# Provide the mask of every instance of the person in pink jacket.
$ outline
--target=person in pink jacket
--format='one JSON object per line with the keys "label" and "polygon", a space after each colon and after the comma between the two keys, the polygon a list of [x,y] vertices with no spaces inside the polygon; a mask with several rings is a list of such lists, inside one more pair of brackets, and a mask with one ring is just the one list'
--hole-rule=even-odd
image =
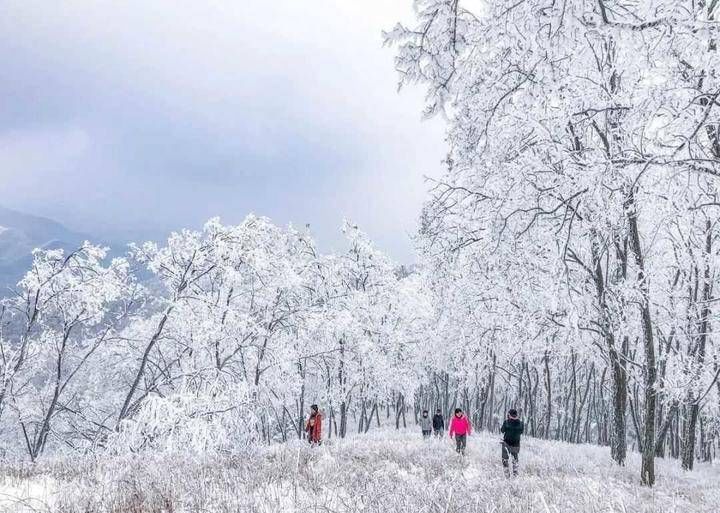
{"label": "person in pink jacket", "polygon": [[467,439],[467,436],[471,434],[472,428],[469,420],[460,408],[456,408],[449,426],[449,434],[450,438],[455,437],[456,443],[456,451],[464,457]]}

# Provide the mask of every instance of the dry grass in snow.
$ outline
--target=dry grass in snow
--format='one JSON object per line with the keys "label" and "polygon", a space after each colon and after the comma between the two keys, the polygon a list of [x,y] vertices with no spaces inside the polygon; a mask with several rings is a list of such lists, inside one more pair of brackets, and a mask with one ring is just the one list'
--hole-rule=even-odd
{"label": "dry grass in snow", "polygon": [[456,456],[448,439],[424,441],[416,431],[383,430],[312,448],[300,442],[263,448],[252,456],[194,459],[176,456],[145,455],[96,461],[71,462],[58,461],[33,467],[5,469],[0,490],[0,510],[11,512],[114,512],[118,513],[181,512],[235,513],[240,512],[376,512],[449,513],[453,512],[594,513],[714,513],[720,503],[720,467],[700,464],[694,472],[683,472],[675,460],[658,460],[658,483],[652,490],[638,484],[639,455],[632,454],[625,469],[612,465],[607,448],[526,439],[521,452],[521,476],[507,480],[501,469],[499,437],[483,433],[470,437],[467,457]]}

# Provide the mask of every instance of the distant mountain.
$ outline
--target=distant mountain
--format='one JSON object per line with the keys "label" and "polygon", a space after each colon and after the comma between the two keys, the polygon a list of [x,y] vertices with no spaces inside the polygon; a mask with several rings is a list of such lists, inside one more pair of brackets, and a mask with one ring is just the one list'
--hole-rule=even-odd
{"label": "distant mountain", "polygon": [[4,293],[8,286],[13,286],[29,269],[32,259],[32,250],[36,248],[56,249],[61,248],[67,250],[75,249],[86,240],[94,240],[90,236],[69,230],[61,224],[50,219],[26,214],[2,207],[0,207],[0,296]]}

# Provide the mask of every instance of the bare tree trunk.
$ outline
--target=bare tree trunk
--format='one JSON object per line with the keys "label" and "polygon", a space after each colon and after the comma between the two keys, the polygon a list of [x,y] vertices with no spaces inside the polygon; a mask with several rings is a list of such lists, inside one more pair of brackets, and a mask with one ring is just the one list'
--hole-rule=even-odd
{"label": "bare tree trunk", "polygon": [[339,354],[340,362],[339,360],[338,379],[342,399],[340,406],[340,423],[339,434],[340,438],[344,438],[346,434],[347,424],[347,399],[345,387],[346,379],[344,373],[344,360],[345,348],[344,339],[340,338],[339,343],[340,349]]}
{"label": "bare tree trunk", "polygon": [[628,219],[631,247],[635,257],[635,262],[638,269],[637,282],[641,293],[640,304],[640,310],[642,322],[643,344],[645,357],[644,382],[644,396],[645,408],[643,438],[643,448],[641,472],[641,483],[648,486],[654,485],[655,479],[655,444],[656,390],[655,392],[657,365],[656,367],[652,319],[650,309],[649,285],[645,272],[644,260],[639,233],[634,186],[630,186],[627,193],[626,204],[626,214]]}
{"label": "bare tree trunk", "polygon": [[626,426],[627,392],[627,373],[624,360],[622,362],[614,346],[614,342],[609,351],[612,375],[612,400],[613,400],[611,437],[610,438],[612,459],[620,465],[624,465],[627,453]]}
{"label": "bare tree trunk", "polygon": [[[611,368],[612,388],[612,411],[610,436],[611,458],[620,465],[624,465],[627,453],[626,430],[627,386],[627,374],[625,362],[623,358],[626,354],[627,336],[623,341],[622,355],[618,353],[612,322],[606,296],[606,277],[602,265],[602,251],[597,234],[593,233],[592,251],[593,269],[593,279],[595,286],[598,306],[602,329],[602,333],[608,353]],[[626,276],[627,263],[626,254],[626,244],[621,245],[616,237],[615,244],[615,253],[618,259],[617,268],[618,278],[624,280]]]}
{"label": "bare tree trunk", "polygon": [[127,394],[117,419],[116,428],[119,428],[121,422],[128,416],[131,411],[132,400],[143,377],[150,357],[151,352],[159,340],[163,332],[166,323],[174,308],[171,304],[164,312],[149,342],[145,349],[141,359],[140,365],[136,374],[133,382]]}
{"label": "bare tree trunk", "polygon": [[[712,297],[712,285],[710,261],[712,254],[712,225],[709,219],[705,222],[705,234],[704,261],[702,303],[696,344],[691,353],[699,373],[705,362],[705,355],[707,336],[709,328],[710,304]],[[700,406],[698,397],[697,399],[692,392],[688,395],[690,400],[689,414],[687,419],[682,451],[682,468],[686,470],[692,470],[694,463],[696,435],[696,429]]]}
{"label": "bare tree trunk", "polygon": [[298,400],[298,406],[296,428],[297,434],[299,439],[303,439],[304,427],[305,403],[305,390],[306,388],[305,371],[301,361],[298,361],[298,367],[302,380],[301,388],[300,392],[300,396]]}
{"label": "bare tree trunk", "polygon": [[[497,357],[493,352],[492,363],[492,368],[490,376],[489,391],[489,414],[487,417],[487,429],[492,432],[493,428],[494,407],[495,399],[495,383],[496,369]],[[449,411],[446,418],[450,418],[450,413]]]}
{"label": "bare tree trunk", "polygon": [[552,417],[552,399],[553,401],[552,393],[551,374],[549,364],[549,355],[548,351],[545,351],[544,358],[544,371],[545,377],[546,399],[547,402],[546,407],[546,420],[544,436],[546,439],[550,438],[550,432]]}

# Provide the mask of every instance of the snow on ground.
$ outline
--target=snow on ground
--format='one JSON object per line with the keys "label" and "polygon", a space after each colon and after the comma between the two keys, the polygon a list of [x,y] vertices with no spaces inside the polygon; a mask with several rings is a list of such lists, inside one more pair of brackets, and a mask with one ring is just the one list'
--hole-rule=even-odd
{"label": "snow on ground", "polygon": [[633,453],[625,469],[611,464],[607,448],[526,439],[521,452],[521,476],[507,480],[501,470],[499,437],[484,433],[469,438],[467,457],[463,459],[454,453],[449,439],[423,441],[418,432],[383,430],[311,448],[300,441],[261,449],[254,455],[216,459],[190,460],[178,457],[142,456],[98,462],[87,461],[68,470],[67,462],[47,464],[25,480],[5,478],[1,491],[0,511],[71,512],[209,512],[391,512],[596,513],[714,513],[720,503],[720,467],[702,464],[693,472],[683,472],[675,460],[658,460],[658,484],[651,490],[638,484],[639,455]]}
{"label": "snow on ground", "polygon": [[53,507],[53,502],[52,500],[55,488],[54,480],[46,476],[26,477],[22,477],[3,474],[0,478],[0,511],[5,512],[36,512],[51,511]]}

